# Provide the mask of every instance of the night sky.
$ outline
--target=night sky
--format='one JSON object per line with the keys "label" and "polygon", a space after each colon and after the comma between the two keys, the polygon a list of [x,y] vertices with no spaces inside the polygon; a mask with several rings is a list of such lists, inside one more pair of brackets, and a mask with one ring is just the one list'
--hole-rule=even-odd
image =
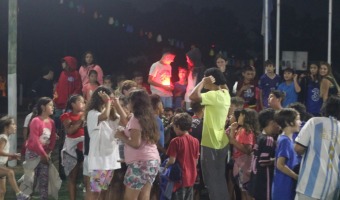
{"label": "night sky", "polygon": [[[69,0],[63,0],[64,4],[59,4],[60,0],[19,0],[18,35],[18,76],[19,82],[29,83],[39,76],[39,69],[46,65],[54,66],[57,77],[60,70],[60,61],[62,57],[68,55],[75,56],[79,62],[83,51],[92,50],[95,54],[99,64],[104,69],[104,73],[116,75],[123,72],[128,75],[133,70],[140,70],[147,74],[150,65],[160,58],[162,49],[169,48],[176,52],[178,56],[175,65],[185,65],[184,55],[190,48],[190,44],[196,44],[202,51],[204,63],[209,67],[213,66],[212,59],[209,55],[209,51],[213,43],[216,52],[221,50],[238,59],[248,59],[254,57],[262,58],[263,44],[263,38],[260,34],[262,14],[262,0],[135,0],[73,0],[74,7],[70,8]],[[281,50],[308,51],[310,60],[327,60],[327,38],[328,0],[282,0],[281,17]],[[6,74],[7,60],[7,31],[8,0],[0,0],[0,74]],[[340,1],[334,1],[333,30],[333,66],[339,65],[340,33]],[[169,45],[167,38],[174,38],[184,44],[184,49]],[[121,24],[117,27],[107,24],[110,16],[120,20]],[[153,38],[142,37],[138,34],[141,29],[153,32]],[[270,57],[275,61],[275,40],[271,41]],[[123,23],[132,25],[134,29],[133,33],[129,33],[120,25]],[[82,5],[86,8],[84,14],[77,12],[76,5]],[[163,37],[163,42],[157,44],[155,37],[160,33]],[[95,10],[103,17],[95,20],[93,16]],[[272,25],[272,31],[275,35],[275,18]]]}

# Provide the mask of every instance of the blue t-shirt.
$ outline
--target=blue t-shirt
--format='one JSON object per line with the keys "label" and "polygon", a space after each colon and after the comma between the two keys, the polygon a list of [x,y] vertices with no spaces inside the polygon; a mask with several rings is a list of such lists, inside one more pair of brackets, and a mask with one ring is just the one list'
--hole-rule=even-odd
{"label": "blue t-shirt", "polygon": [[[275,167],[274,173],[274,177],[272,187],[272,199],[279,200],[293,200],[295,195],[295,188],[292,188],[295,186],[293,178],[292,178],[287,175],[283,173]],[[288,136],[284,135],[280,135],[277,142],[277,146],[275,154],[276,161],[279,157],[283,157],[287,159],[286,160],[285,164],[291,169],[293,169],[297,164],[297,155],[295,152],[293,147],[294,143]]]}
{"label": "blue t-shirt", "polygon": [[164,136],[164,126],[162,121],[160,117],[156,116],[157,123],[159,127],[160,134],[159,143],[163,148],[164,146],[164,139],[165,141]]}
{"label": "blue t-shirt", "polygon": [[175,82],[174,86],[173,95],[173,108],[181,108],[182,106],[181,104],[184,99],[184,98],[186,91],[187,85],[185,85],[187,84],[183,85],[178,82]]}
{"label": "blue t-shirt", "polygon": [[285,107],[291,103],[293,103],[297,102],[298,98],[298,95],[295,90],[294,82],[291,82],[288,86],[285,81],[278,86],[278,90],[285,92],[286,96],[285,95],[285,99],[282,103],[282,106]]}
{"label": "blue t-shirt", "polygon": [[260,79],[259,82],[259,87],[262,91],[262,101],[264,108],[267,108],[268,106],[268,98],[271,91],[276,89],[281,81],[281,79],[279,75],[276,75],[272,80],[267,74],[263,74]]}
{"label": "blue t-shirt", "polygon": [[316,114],[320,114],[320,110],[322,105],[322,98],[320,98],[320,86],[319,82],[309,81],[307,88],[306,105],[306,109],[308,113]]}

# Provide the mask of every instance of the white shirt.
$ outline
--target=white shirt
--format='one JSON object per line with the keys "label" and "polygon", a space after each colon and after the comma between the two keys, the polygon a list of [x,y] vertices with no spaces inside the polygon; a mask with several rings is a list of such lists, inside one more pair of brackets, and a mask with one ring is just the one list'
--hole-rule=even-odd
{"label": "white shirt", "polygon": [[23,127],[26,128],[28,128],[30,120],[32,117],[33,112],[32,112],[28,114],[25,118]]}
{"label": "white shirt", "polygon": [[[2,139],[6,141],[6,145],[4,147],[3,152],[5,153],[9,153],[10,145],[8,140],[8,136],[5,134],[1,134],[0,137],[0,139]],[[4,165],[6,164],[8,160],[8,156],[0,156],[0,165]]]}
{"label": "white shirt", "polygon": [[191,102],[191,100],[189,98],[190,95],[194,88],[195,88],[197,80],[197,75],[193,77],[192,73],[194,72],[191,69],[188,75],[188,78],[186,79],[188,79],[186,91],[185,96],[185,102]]}
{"label": "white shirt", "polygon": [[309,120],[302,129],[296,139],[296,143],[306,147],[306,151],[302,159],[297,187],[296,191],[310,197],[318,199],[337,199],[340,194],[340,178],[339,171],[340,165],[339,161],[340,151],[340,122],[333,118],[320,117],[316,117]]}
{"label": "white shirt", "polygon": [[[149,73],[150,76],[152,76],[154,81],[163,85],[170,86],[171,82],[171,66],[169,65],[165,65],[161,63],[158,61],[151,66]],[[150,89],[152,93],[152,94],[156,94],[162,97],[169,97],[173,96],[172,91],[168,91],[160,87],[155,87],[157,86],[150,85]]]}
{"label": "white shirt", "polygon": [[114,121],[110,120],[103,121],[98,124],[98,117],[101,113],[95,110],[91,110],[87,116],[87,124],[90,140],[88,160],[89,170],[90,172],[94,170],[112,170],[116,169],[121,168],[121,164],[117,161],[120,159],[119,154],[119,146],[117,141],[114,136],[118,128],[119,118]]}

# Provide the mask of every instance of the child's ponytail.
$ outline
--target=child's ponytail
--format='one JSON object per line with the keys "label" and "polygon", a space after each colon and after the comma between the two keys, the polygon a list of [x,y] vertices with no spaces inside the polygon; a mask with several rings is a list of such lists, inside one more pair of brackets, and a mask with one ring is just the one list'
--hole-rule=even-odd
{"label": "child's ponytail", "polygon": [[70,96],[67,102],[64,113],[68,112],[72,112],[73,109],[72,104],[73,102],[74,104],[81,95],[80,94],[76,94],[71,96]]}

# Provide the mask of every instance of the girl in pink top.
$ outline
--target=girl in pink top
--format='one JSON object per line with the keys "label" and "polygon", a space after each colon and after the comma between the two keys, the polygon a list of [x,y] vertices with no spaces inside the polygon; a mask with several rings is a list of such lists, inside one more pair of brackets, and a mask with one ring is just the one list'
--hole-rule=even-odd
{"label": "girl in pink top", "polygon": [[127,171],[124,178],[124,183],[126,187],[124,198],[125,200],[144,199],[150,199],[150,193],[152,184],[154,181],[159,170],[160,160],[159,154],[156,145],[160,137],[157,123],[153,113],[153,111],[148,93],[144,90],[133,90],[129,96],[129,108],[133,114],[128,123],[124,132],[117,132],[115,136],[123,141],[125,144],[124,155],[125,153],[125,161],[128,167]]}
{"label": "girl in pink top", "polygon": [[242,192],[242,199],[252,199],[248,194],[247,189],[247,185],[250,179],[250,171],[251,163],[253,146],[255,145],[255,140],[257,133],[259,133],[258,115],[255,110],[246,108],[240,111],[240,114],[236,122],[232,123],[227,130],[227,134],[229,139],[230,144],[232,144],[234,148],[233,154],[234,164],[233,174],[238,180],[239,185],[241,186]]}
{"label": "girl in pink top", "polygon": [[82,65],[79,70],[79,73],[81,77],[82,83],[83,86],[88,83],[89,83],[89,73],[92,69],[93,70],[97,71],[98,77],[98,81],[101,86],[103,83],[103,73],[102,69],[99,65],[95,64],[95,61],[93,53],[90,51],[88,51],[84,53],[82,60]]}
{"label": "girl in pink top", "polygon": [[33,118],[30,124],[30,132],[26,147],[27,148],[25,158],[27,160],[35,159],[36,157],[40,157],[40,161],[35,170],[35,176],[39,181],[39,185],[40,199],[48,199],[48,173],[50,158],[50,153],[54,148],[56,140],[56,130],[54,122],[50,117],[53,113],[54,108],[52,99],[47,97],[43,97],[38,100],[36,107],[37,107],[37,116]]}
{"label": "girl in pink top", "polygon": [[82,88],[83,95],[86,101],[88,101],[90,100],[93,93],[100,85],[98,82],[98,75],[97,71],[93,70],[92,69],[89,73],[89,82],[87,84],[83,85],[83,90]]}

